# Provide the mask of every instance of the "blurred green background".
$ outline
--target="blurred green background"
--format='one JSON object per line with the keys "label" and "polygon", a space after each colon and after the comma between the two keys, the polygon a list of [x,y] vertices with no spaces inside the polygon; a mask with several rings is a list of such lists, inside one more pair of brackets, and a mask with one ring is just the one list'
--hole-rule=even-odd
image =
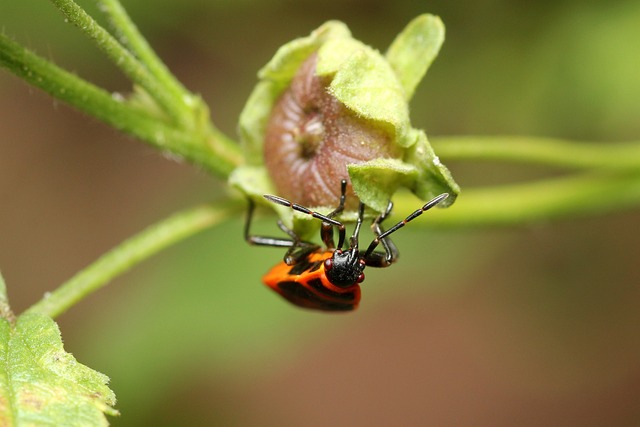
{"label": "blurred green background", "polygon": [[[282,301],[259,282],[263,273],[282,257],[281,251],[247,246],[241,238],[241,218],[181,243],[146,262],[59,318],[66,347],[79,361],[109,375],[123,416],[111,422],[118,426],[362,426],[366,425],[581,426],[640,426],[640,270],[638,266],[638,211],[601,217],[502,229],[436,231],[410,227],[395,237],[403,256],[394,268],[368,271],[360,310],[346,315],[326,315],[299,310]],[[215,124],[234,137],[236,119],[256,80],[255,74],[283,42],[308,33],[327,19],[345,20],[356,37],[383,51],[409,20],[424,11],[440,15],[448,28],[446,44],[412,101],[412,120],[431,135],[490,134],[528,134],[603,142],[640,139],[640,4],[637,0],[524,2],[511,0],[450,1],[260,0],[123,0],[124,6],[176,75],[209,103]],[[1,70],[0,79],[0,263],[14,309],[19,312],[123,239],[177,210],[226,196],[226,186],[194,167],[164,157],[152,149],[58,103]],[[9,35],[66,68],[117,93],[130,90],[126,80],[48,2],[0,1],[0,26]],[[462,187],[524,180],[552,172],[539,168],[462,163],[448,163]],[[274,231],[272,218],[259,223],[260,230]]]}

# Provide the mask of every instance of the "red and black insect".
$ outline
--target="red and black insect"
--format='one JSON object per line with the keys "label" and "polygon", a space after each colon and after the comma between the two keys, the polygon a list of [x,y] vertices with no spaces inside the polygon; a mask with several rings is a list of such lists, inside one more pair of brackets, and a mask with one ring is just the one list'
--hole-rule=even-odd
{"label": "red and black insect", "polygon": [[[338,206],[328,214],[324,215],[280,197],[271,195],[264,196],[267,200],[309,215],[322,221],[320,235],[325,248],[314,243],[302,240],[279,220],[278,227],[288,235],[290,239],[250,235],[250,227],[255,205],[250,199],[244,233],[245,239],[249,244],[288,248],[283,261],[271,269],[263,278],[264,283],[290,302],[301,307],[327,311],[347,311],[357,308],[361,293],[359,284],[364,280],[364,270],[366,266],[375,267],[387,267],[396,261],[399,254],[397,248],[388,236],[448,197],[448,194],[444,193],[434,198],[386,231],[382,229],[381,224],[391,212],[394,203],[390,202],[385,211],[373,220],[371,228],[376,236],[364,252],[359,251],[358,238],[364,215],[364,203],[359,203],[358,218],[353,233],[350,238],[348,249],[343,249],[346,237],[344,224],[333,218],[344,210],[346,187],[346,180],[341,181],[341,195]],[[333,233],[334,226],[338,229],[338,245],[334,244]],[[383,246],[384,252],[374,251],[379,244]]]}

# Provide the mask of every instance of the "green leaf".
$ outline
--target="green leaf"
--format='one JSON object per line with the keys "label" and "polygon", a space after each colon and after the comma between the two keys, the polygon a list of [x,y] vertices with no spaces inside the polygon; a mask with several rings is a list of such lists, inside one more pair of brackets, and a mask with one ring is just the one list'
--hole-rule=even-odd
{"label": "green leaf", "polygon": [[436,57],[444,41],[445,27],[439,17],[429,14],[425,14],[413,19],[391,44],[386,54],[386,58],[394,70],[404,89],[406,101],[410,100],[416,88],[426,73],[429,67]]}
{"label": "green leaf", "polygon": [[14,326],[3,318],[0,323],[0,426],[108,426],[105,414],[114,415],[119,413],[112,407],[115,403],[115,394],[107,387],[108,377],[77,362],[75,358],[64,350],[59,330],[54,320],[40,314],[30,313],[19,316]]}
{"label": "green leaf", "polygon": [[361,201],[378,212],[382,212],[386,209],[388,202],[399,186],[409,186],[414,183],[419,174],[417,169],[413,166],[396,159],[376,159],[365,163],[348,165],[348,170],[354,190]]}

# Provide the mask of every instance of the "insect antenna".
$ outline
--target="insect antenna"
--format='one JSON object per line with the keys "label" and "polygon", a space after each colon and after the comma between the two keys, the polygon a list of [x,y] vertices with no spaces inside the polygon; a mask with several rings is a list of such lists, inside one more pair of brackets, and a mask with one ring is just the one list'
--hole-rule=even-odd
{"label": "insect antenna", "polygon": [[428,202],[423,206],[412,213],[381,234],[377,236],[371,243],[365,253],[364,258],[367,258],[375,249],[379,244],[381,240],[403,227],[408,223],[419,216],[426,211],[430,209],[438,204],[444,200],[449,196],[446,192],[437,196]]}
{"label": "insect antenna", "polygon": [[365,205],[360,201],[359,206],[358,215],[356,224],[352,235],[350,238],[350,249],[357,249],[358,247],[359,234],[361,226],[363,221]]}
{"label": "insect antenna", "polygon": [[[339,235],[339,246],[340,248],[345,238],[345,227],[343,223],[320,213],[298,204],[292,202],[279,196],[269,195],[262,196],[269,201],[284,206],[291,208],[292,210],[307,214],[326,223],[328,223],[334,226],[338,227]],[[332,214],[336,214],[332,212]]]}

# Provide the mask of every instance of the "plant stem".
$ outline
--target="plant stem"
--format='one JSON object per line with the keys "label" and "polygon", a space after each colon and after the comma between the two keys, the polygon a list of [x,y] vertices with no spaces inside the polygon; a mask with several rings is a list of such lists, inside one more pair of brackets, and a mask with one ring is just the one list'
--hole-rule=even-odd
{"label": "plant stem", "polygon": [[433,137],[431,142],[435,151],[442,159],[451,160],[486,160],[509,161],[533,164],[541,164],[562,167],[581,169],[609,169],[613,171],[632,170],[640,171],[640,142],[610,143],[581,143],[552,138],[517,136],[454,136],[452,137]]}
{"label": "plant stem", "polygon": [[224,178],[240,163],[242,157],[238,146],[214,128],[207,128],[204,135],[176,128],[149,112],[120,98],[114,96],[108,92],[60,68],[30,51],[0,33],[0,63],[6,67],[17,76],[57,98],[114,127],[148,142],[162,150],[202,166],[211,172]]}
{"label": "plant stem", "polygon": [[8,299],[7,291],[5,282],[1,272],[0,273],[0,319],[8,320],[11,324],[15,322],[15,317],[12,311],[11,311]]}
{"label": "plant stem", "polygon": [[146,67],[153,76],[157,79],[161,86],[171,93],[173,99],[187,106],[192,106],[200,100],[184,88],[184,87],[170,72],[165,65],[156,54],[130,18],[118,0],[100,0],[99,3],[102,9],[108,16],[113,26],[118,32],[122,45],[128,46],[130,50]]}
{"label": "plant stem", "polygon": [[[586,173],[575,176],[551,179],[531,183],[496,186],[485,188],[465,188],[454,205],[446,209],[432,209],[424,221],[417,221],[415,226],[432,227],[467,227],[512,226],[530,223],[599,214],[627,209],[640,205],[640,173],[626,174]],[[420,202],[411,194],[403,193],[394,197],[396,216],[401,218],[416,209]]]}
{"label": "plant stem", "polygon": [[210,205],[200,206],[175,214],[144,230],[138,234],[128,239],[102,256],[94,262],[79,272],[65,283],[28,309],[27,312],[37,312],[54,318],[62,313],[82,299],[106,285],[109,281],[125,272],[131,267],[148,258],[161,250],[198,232],[224,221],[238,210],[238,203],[231,203],[223,207],[214,207]]}
{"label": "plant stem", "polygon": [[108,32],[102,27],[78,5],[73,0],[51,0],[64,14],[68,20],[76,26],[91,39],[111,60],[120,69],[134,82],[142,87],[177,124],[188,127],[191,117],[190,111],[186,108],[182,97],[174,97],[172,93],[166,90],[149,71],[137,58],[123,46]]}
{"label": "plant stem", "polygon": [[3,277],[1,271],[0,272],[0,304],[3,304],[8,305],[8,299],[6,285]]}

